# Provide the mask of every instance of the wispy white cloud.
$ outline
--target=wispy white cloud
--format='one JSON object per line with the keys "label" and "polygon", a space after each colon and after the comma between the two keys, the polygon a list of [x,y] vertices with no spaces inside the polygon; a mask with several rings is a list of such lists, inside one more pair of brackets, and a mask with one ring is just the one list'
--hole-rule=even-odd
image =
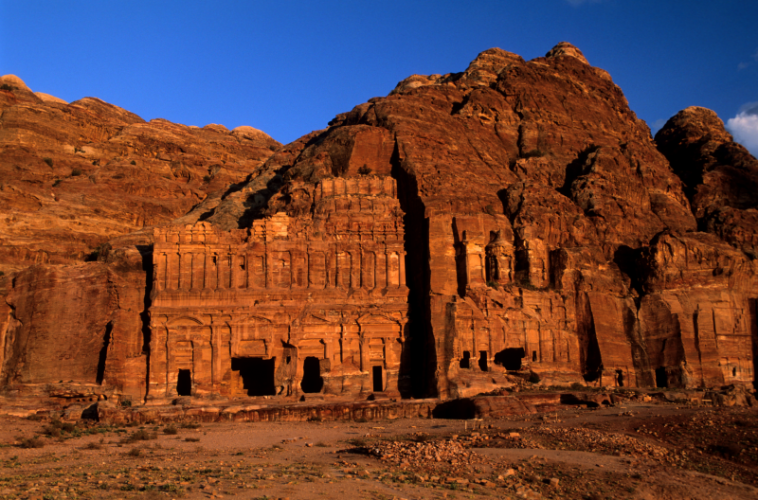
{"label": "wispy white cloud", "polygon": [[654,121],[650,126],[652,135],[654,136],[667,122],[667,119],[662,118]]}
{"label": "wispy white cloud", "polygon": [[758,62],[758,49],[756,49],[756,51],[749,58],[753,60],[751,61],[745,62],[741,62],[737,65],[738,70],[743,70],[753,65],[755,63],[753,62]]}
{"label": "wispy white cloud", "polygon": [[742,106],[736,116],[727,120],[726,127],[734,137],[735,140],[747,148],[754,156],[758,157],[758,102],[751,102]]}

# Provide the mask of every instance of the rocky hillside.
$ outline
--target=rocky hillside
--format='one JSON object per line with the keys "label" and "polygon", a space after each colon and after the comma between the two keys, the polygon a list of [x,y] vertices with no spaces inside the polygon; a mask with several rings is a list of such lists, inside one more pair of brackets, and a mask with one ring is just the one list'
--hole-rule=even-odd
{"label": "rocky hillside", "polygon": [[18,76],[0,76],[0,264],[0,272],[9,273],[33,264],[60,264],[84,261],[95,256],[99,246],[116,236],[130,233],[145,227],[168,222],[184,214],[214,193],[224,191],[256,171],[280,144],[264,133],[251,127],[239,127],[231,131],[220,125],[208,125],[202,128],[185,126],[158,119],[147,122],[134,114],[95,98],[86,98],[70,103],[43,93],[33,93]]}

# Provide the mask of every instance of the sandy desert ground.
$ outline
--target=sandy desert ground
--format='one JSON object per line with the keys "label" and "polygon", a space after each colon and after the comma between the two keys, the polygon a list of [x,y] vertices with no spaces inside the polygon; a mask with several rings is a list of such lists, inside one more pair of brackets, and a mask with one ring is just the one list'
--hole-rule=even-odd
{"label": "sandy desert ground", "polygon": [[107,499],[232,498],[261,499],[476,499],[480,498],[575,499],[758,499],[758,411],[748,408],[709,408],[656,404],[628,404],[593,409],[572,407],[551,413],[498,419],[471,420],[409,419],[389,421],[349,422],[175,424],[116,427],[93,422],[65,423],[56,420],[2,417],[0,432],[0,499],[103,498]]}

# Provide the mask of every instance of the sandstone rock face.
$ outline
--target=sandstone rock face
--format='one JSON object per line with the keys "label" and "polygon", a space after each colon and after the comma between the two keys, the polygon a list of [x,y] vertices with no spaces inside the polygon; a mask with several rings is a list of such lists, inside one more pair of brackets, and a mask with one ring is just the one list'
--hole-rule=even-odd
{"label": "sandstone rock face", "polygon": [[673,116],[655,136],[659,148],[669,160],[673,169],[682,179],[700,228],[716,235],[755,258],[758,254],[758,161],[742,146],[734,142],[731,136],[725,129],[723,123],[713,111],[698,107],[690,107]]}
{"label": "sandstone rock face", "polygon": [[[481,53],[463,73],[409,77],[384,98],[376,98],[334,118],[325,130],[313,132],[275,152],[245,180],[220,193],[208,195],[165,227],[149,228],[112,238],[92,267],[34,266],[5,284],[9,290],[2,332],[6,348],[2,374],[7,389],[53,379],[29,367],[30,338],[45,339],[59,314],[48,290],[70,287],[67,315],[80,318],[80,334],[65,326],[59,347],[35,346],[44,356],[69,351],[81,334],[80,357],[103,353],[104,362],[77,361],[72,369],[82,384],[100,383],[102,392],[157,402],[182,396],[242,398],[262,395],[284,402],[314,393],[360,397],[376,392],[421,397],[467,397],[513,385],[514,377],[550,385],[709,387],[753,383],[758,335],[756,272],[752,218],[757,198],[750,189],[756,160],[735,144],[707,109],[684,110],[652,140],[648,127],[632,113],[622,93],[605,71],[591,66],[578,48],[562,42],[544,57],[530,61],[496,48]],[[145,137],[151,125],[92,101],[91,108],[128,124],[117,134],[100,141],[110,147],[117,137]],[[256,129],[226,130],[213,124],[203,132],[260,141]],[[100,287],[111,295],[88,298],[87,290]]]}
{"label": "sandstone rock face", "polygon": [[[202,201],[219,200],[232,183],[243,181],[281,145],[253,127],[240,127],[230,132],[221,126],[187,127],[159,119],[147,123],[134,114],[94,98],[85,98],[70,104],[46,94],[34,93],[15,75],[0,76],[0,205],[0,294],[4,299],[0,303],[0,385],[26,388],[34,392],[48,384],[79,384],[79,390],[89,391],[112,387],[135,398],[145,397],[149,325],[146,308],[149,304],[149,276],[153,225],[170,223]],[[99,257],[101,263],[82,263]]]}
{"label": "sandstone rock face", "polygon": [[0,220],[0,272],[11,273],[33,264],[63,264],[83,261],[108,239],[149,226],[168,222],[184,214],[212,193],[225,190],[229,184],[242,181],[259,167],[281,145],[253,127],[241,127],[230,132],[222,126],[189,127],[158,119],[147,123],[135,114],[94,98],[85,98],[71,103],[40,93],[33,93],[18,77],[7,75],[0,78],[0,201],[3,208]]}
{"label": "sandstone rock face", "polygon": [[408,316],[403,222],[394,179],[385,175],[356,178],[331,178],[314,185],[299,185],[299,195],[314,201],[314,212],[294,217],[282,213],[254,222],[250,229],[221,232],[205,221],[179,229],[155,229],[150,352],[150,399],[172,398],[178,395],[299,395],[303,393],[351,394],[398,391],[399,378],[410,360],[401,360]]}

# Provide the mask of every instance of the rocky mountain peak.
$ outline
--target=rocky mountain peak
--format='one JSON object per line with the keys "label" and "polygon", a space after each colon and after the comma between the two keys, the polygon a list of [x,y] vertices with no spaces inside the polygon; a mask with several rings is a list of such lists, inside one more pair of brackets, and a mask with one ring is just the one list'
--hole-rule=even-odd
{"label": "rocky mountain peak", "polygon": [[25,90],[31,92],[31,89],[26,85],[22,79],[15,75],[10,74],[6,75],[0,76],[0,87],[6,86],[15,89],[20,89]]}
{"label": "rocky mountain peak", "polygon": [[675,137],[677,141],[689,143],[707,141],[730,142],[734,139],[726,130],[723,122],[714,111],[703,107],[691,106],[679,112],[667,122],[664,127],[655,135],[660,147],[670,143]]}
{"label": "rocky mountain peak", "polygon": [[576,58],[584,63],[589,65],[588,61],[583,54],[580,49],[571,44],[567,42],[560,42],[555,46],[547,53],[545,57],[550,58],[562,56],[568,56]]}

